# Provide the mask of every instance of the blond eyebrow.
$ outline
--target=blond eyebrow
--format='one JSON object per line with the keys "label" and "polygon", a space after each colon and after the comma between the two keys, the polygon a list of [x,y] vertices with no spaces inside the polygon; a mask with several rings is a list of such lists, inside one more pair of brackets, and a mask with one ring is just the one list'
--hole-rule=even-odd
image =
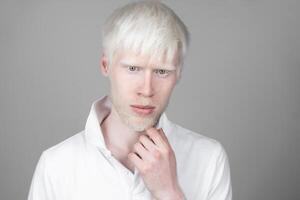
{"label": "blond eyebrow", "polygon": [[153,70],[161,70],[174,71],[176,70],[176,67],[174,66],[160,66],[162,67],[158,67]]}
{"label": "blond eyebrow", "polygon": [[134,64],[123,62],[121,60],[120,64],[123,66],[130,66],[141,67],[141,68],[143,67],[135,64]]}
{"label": "blond eyebrow", "polygon": [[[164,66],[160,66],[153,68],[151,69],[153,70],[162,70],[175,71],[177,69],[176,66],[170,65],[162,65]],[[129,63],[131,62],[121,61],[120,61],[120,64],[123,66],[133,66],[141,68],[147,68],[147,67],[132,63],[134,64]],[[149,68],[151,68],[150,66]]]}

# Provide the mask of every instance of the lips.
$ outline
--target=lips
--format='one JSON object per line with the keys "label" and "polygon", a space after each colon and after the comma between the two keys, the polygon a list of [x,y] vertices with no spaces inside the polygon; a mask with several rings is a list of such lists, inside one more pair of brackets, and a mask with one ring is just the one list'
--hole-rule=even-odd
{"label": "lips", "polygon": [[135,105],[131,105],[132,110],[136,113],[140,115],[150,115],[155,109],[155,107],[151,106]]}

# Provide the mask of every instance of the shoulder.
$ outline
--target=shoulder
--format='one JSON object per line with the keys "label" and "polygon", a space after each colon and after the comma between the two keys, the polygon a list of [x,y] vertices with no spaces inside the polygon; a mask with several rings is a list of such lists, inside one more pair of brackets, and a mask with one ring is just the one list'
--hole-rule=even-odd
{"label": "shoulder", "polygon": [[49,189],[49,191],[52,187],[58,187],[57,185],[63,177],[72,177],[73,169],[74,164],[79,161],[77,160],[82,158],[82,154],[84,147],[84,136],[83,131],[76,134],[53,146],[43,151],[40,157],[35,170],[32,182],[32,193],[46,191],[44,190]]}
{"label": "shoulder", "polygon": [[204,160],[208,161],[214,159],[214,160],[219,158],[218,157],[222,155],[226,157],[226,153],[224,148],[222,144],[217,140],[213,138],[206,136],[201,133],[198,133],[171,122],[171,139],[177,151],[187,153],[191,156],[195,158],[199,158],[202,162]]}
{"label": "shoulder", "polygon": [[48,167],[50,169],[56,170],[56,168],[62,169],[61,168],[62,166],[66,166],[79,157],[85,147],[84,136],[84,131],[82,131],[72,136],[53,146],[47,149],[42,152],[40,160],[42,160]]}

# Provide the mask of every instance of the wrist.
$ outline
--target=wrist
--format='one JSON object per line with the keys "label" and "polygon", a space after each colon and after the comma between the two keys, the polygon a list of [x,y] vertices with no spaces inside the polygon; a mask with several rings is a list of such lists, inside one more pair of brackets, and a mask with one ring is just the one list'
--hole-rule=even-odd
{"label": "wrist", "polygon": [[177,191],[177,192],[173,194],[173,196],[166,200],[185,200],[184,193],[183,195],[182,191]]}
{"label": "wrist", "polygon": [[173,192],[169,193],[169,195],[165,196],[166,197],[160,200],[185,200],[185,197],[181,189],[179,188]]}

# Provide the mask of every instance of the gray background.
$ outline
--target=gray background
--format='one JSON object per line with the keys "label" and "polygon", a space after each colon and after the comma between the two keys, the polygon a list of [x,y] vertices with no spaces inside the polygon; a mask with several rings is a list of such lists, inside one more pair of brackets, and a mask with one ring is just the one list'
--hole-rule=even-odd
{"label": "gray background", "polygon": [[[192,36],[191,45],[182,78],[175,91],[167,113],[170,119],[190,129],[214,138],[223,144],[229,156],[231,166],[234,200],[264,200],[299,199],[300,193],[299,175],[300,163],[299,149],[300,117],[300,59],[300,25],[300,1],[228,0],[206,0],[204,1],[164,1],[174,9],[188,26]],[[108,81],[101,76],[98,65],[101,52],[100,45],[101,25],[112,9],[129,1],[11,1],[0,2],[0,59],[0,88],[1,92],[0,113],[0,157],[0,200],[26,199],[35,167],[41,152],[83,129],[92,102],[108,92]]]}

